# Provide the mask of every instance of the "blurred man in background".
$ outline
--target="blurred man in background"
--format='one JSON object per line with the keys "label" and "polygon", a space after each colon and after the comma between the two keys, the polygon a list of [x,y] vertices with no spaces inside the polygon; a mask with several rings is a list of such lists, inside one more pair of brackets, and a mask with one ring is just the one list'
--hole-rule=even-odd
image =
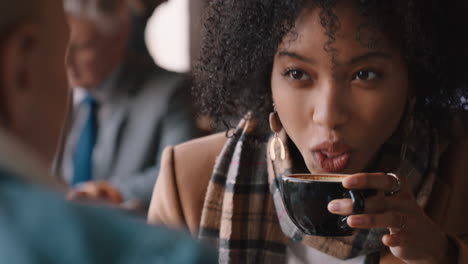
{"label": "blurred man in background", "polygon": [[[158,173],[158,164],[161,153],[165,146],[185,141],[196,136],[192,114],[190,91],[185,76],[164,70],[156,66],[146,50],[143,33],[146,20],[148,6],[139,4],[144,10],[132,10],[134,0],[64,0],[65,7],[71,32],[71,36],[66,63],[70,86],[73,88],[73,110],[63,152],[59,159],[59,166],[66,182],[76,189],[70,196],[103,199],[118,203],[122,201],[130,202],[138,201],[146,207],[150,200],[152,189]],[[149,9],[153,8],[162,1],[153,2]]]}
{"label": "blurred man in background", "polygon": [[64,17],[61,0],[0,0],[0,205],[0,263],[19,264],[43,263],[45,264],[64,263],[70,264],[95,263],[200,263],[213,262],[205,250],[184,236],[161,228],[152,228],[139,221],[108,209],[69,204],[51,189],[60,187],[48,174],[48,168],[53,161],[67,106],[68,88],[63,64],[68,32]]}

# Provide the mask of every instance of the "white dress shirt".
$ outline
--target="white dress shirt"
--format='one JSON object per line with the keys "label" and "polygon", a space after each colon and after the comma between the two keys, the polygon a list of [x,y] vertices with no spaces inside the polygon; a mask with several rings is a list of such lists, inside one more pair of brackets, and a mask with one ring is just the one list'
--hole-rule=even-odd
{"label": "white dress shirt", "polygon": [[66,142],[64,154],[64,165],[62,168],[62,172],[65,182],[70,183],[73,178],[73,155],[75,148],[80,136],[81,131],[86,120],[85,119],[89,110],[87,105],[81,105],[81,103],[86,96],[89,95],[97,102],[97,126],[99,130],[99,124],[108,117],[111,113],[105,111],[106,107],[105,107],[111,94],[117,85],[118,78],[122,70],[122,66],[118,66],[100,86],[91,89],[87,89],[80,87],[73,88],[73,111],[71,128]]}

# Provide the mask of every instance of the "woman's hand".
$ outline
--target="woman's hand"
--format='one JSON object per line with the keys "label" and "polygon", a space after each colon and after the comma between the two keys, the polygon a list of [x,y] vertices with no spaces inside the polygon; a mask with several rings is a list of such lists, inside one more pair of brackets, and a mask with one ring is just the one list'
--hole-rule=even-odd
{"label": "woman's hand", "polygon": [[[335,200],[329,203],[328,208],[331,213],[342,215],[350,215],[347,220],[348,225],[353,228],[363,229],[378,228],[389,228],[390,234],[384,235],[382,239],[383,244],[389,247],[392,254],[398,258],[403,260],[407,263],[447,263],[447,254],[449,247],[448,238],[441,230],[424,212],[418,205],[406,178],[400,176],[398,178],[384,173],[361,173],[347,177],[343,182],[343,186],[348,189],[375,189],[379,192],[377,195],[367,198],[365,204],[365,213],[360,215],[351,215],[352,211],[352,201],[348,199]],[[392,191],[395,194],[389,195]]]}

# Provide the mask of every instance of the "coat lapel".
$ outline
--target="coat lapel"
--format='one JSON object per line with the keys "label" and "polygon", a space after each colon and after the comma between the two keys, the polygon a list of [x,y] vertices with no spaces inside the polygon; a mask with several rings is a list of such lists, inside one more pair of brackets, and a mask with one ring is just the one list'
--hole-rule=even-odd
{"label": "coat lapel", "polygon": [[140,90],[140,93],[134,98],[127,110],[128,117],[122,135],[118,143],[121,151],[115,153],[118,155],[114,161],[115,165],[114,174],[118,175],[125,174],[129,174],[133,173],[140,168],[142,163],[149,159],[156,161],[156,155],[153,157],[148,157],[148,151],[152,146],[155,139],[156,127],[161,119],[163,118],[169,103],[169,98],[174,87],[174,84],[164,76],[158,76],[158,78],[145,84]]}
{"label": "coat lapel", "polygon": [[93,152],[93,178],[96,180],[105,180],[113,175],[113,169],[120,146],[120,140],[128,118],[131,104],[131,99],[137,86],[139,72],[133,65],[131,58],[127,58],[125,63],[117,80],[116,85],[111,91],[105,104],[101,106],[100,112],[105,118],[100,123],[98,130],[98,139]]}

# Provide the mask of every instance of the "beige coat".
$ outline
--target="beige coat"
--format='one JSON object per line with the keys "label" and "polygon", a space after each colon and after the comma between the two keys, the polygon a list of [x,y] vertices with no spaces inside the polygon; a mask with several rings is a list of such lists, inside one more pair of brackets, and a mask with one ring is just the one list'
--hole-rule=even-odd
{"label": "beige coat", "polygon": [[[173,147],[166,148],[162,157],[160,174],[156,184],[148,216],[150,223],[159,223],[178,228],[188,228],[193,235],[197,234],[199,228],[202,209],[207,188],[216,159],[226,141],[225,134],[221,133],[198,139]],[[468,263],[468,134],[464,126],[467,119],[456,119],[447,126],[447,133],[443,134],[445,149],[441,157],[438,175],[440,179],[436,183],[425,212],[448,234],[457,240],[459,255],[459,263]],[[380,260],[382,264],[403,263],[389,253]]]}

